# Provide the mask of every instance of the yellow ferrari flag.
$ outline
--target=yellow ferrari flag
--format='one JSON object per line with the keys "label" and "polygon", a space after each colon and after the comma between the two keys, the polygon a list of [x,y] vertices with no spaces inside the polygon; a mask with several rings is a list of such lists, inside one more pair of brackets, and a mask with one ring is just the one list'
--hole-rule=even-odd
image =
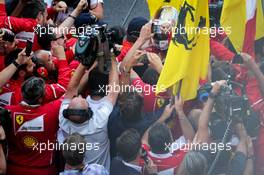
{"label": "yellow ferrari flag", "polygon": [[152,17],[153,19],[156,13],[161,7],[166,6],[166,5],[175,7],[178,11],[179,10],[181,3],[184,0],[147,0],[148,5],[150,14],[151,19]]}
{"label": "yellow ferrari flag", "polygon": [[257,3],[257,13],[256,24],[257,22],[256,27],[256,40],[261,38],[264,37],[264,0],[258,0]]}
{"label": "yellow ferrari flag", "polygon": [[[209,49],[209,35],[210,31],[209,26],[209,15],[208,0],[185,0],[182,4],[180,10],[176,27],[175,27],[172,40],[170,44],[169,48],[163,69],[160,75],[157,85],[156,93],[161,92],[170,87],[174,87],[174,94],[176,95],[180,89],[180,94],[183,100],[188,100],[192,99],[196,97],[200,79],[206,79],[207,74],[209,59],[210,50]],[[180,83],[181,81],[181,88],[178,88]]]}
{"label": "yellow ferrari flag", "polygon": [[246,0],[224,0],[220,22],[222,27],[226,29],[231,27],[231,31],[228,35],[233,45],[238,52],[242,51],[244,42],[244,38],[246,30],[247,15],[246,14]]}

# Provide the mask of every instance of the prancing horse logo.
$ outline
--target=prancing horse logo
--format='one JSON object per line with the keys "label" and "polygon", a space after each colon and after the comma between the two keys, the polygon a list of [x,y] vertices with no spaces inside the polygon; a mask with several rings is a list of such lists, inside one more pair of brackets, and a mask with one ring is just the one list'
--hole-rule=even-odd
{"label": "prancing horse logo", "polygon": [[[195,38],[196,37],[194,37],[190,39],[188,36],[187,32],[179,32],[179,29],[186,29],[186,17],[188,13],[191,15],[191,21],[194,22],[194,14],[195,8],[193,7],[185,1],[184,5],[181,7],[179,15],[176,29],[175,34],[173,38],[173,41],[176,46],[178,46],[177,43],[179,44],[183,44],[186,50],[192,50],[192,48],[196,45]],[[206,18],[200,16],[200,19],[197,30],[200,28],[201,28],[205,27],[206,23]]]}

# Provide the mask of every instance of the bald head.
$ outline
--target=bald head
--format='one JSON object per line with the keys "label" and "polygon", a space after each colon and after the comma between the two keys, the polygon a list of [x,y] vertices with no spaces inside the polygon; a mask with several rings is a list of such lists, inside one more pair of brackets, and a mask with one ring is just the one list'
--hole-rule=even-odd
{"label": "bald head", "polygon": [[71,109],[87,109],[89,106],[86,100],[86,99],[83,98],[79,95],[78,97],[74,97],[71,101],[68,108]]}
{"label": "bald head", "polygon": [[[68,109],[75,110],[88,110],[89,105],[88,104],[86,100],[87,99],[85,99],[80,96],[76,97],[74,97],[71,101],[68,107]],[[81,123],[85,121],[83,116],[77,115],[70,115],[69,117],[69,121],[70,120],[73,122],[77,123]]]}

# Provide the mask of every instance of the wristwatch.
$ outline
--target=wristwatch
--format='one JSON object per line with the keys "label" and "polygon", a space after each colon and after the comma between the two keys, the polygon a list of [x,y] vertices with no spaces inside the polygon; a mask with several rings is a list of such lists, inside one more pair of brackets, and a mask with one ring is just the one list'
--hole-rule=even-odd
{"label": "wristwatch", "polygon": [[20,63],[19,65],[15,59],[12,63],[13,64],[14,64],[17,69],[20,65]]}

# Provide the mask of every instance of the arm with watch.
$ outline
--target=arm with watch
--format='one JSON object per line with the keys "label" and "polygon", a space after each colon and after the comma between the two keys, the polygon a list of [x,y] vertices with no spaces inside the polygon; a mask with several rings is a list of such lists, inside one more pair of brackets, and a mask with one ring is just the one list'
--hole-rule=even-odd
{"label": "arm with watch", "polygon": [[209,95],[209,97],[204,107],[199,119],[198,124],[198,129],[196,135],[196,142],[201,143],[206,143],[208,142],[210,137],[208,127],[209,122],[212,111],[215,103],[215,99],[219,92],[220,92],[221,86],[225,85],[227,81],[223,80],[222,81],[218,81],[213,84],[213,87]]}
{"label": "arm with watch", "polygon": [[24,51],[27,49],[23,49],[18,55],[18,57],[13,63],[8,66],[3,70],[0,73],[0,87],[2,87],[5,83],[6,85],[7,81],[11,79],[14,74],[17,70],[20,65],[26,64],[29,60],[30,58],[31,60],[31,56],[26,56],[26,52]]}

